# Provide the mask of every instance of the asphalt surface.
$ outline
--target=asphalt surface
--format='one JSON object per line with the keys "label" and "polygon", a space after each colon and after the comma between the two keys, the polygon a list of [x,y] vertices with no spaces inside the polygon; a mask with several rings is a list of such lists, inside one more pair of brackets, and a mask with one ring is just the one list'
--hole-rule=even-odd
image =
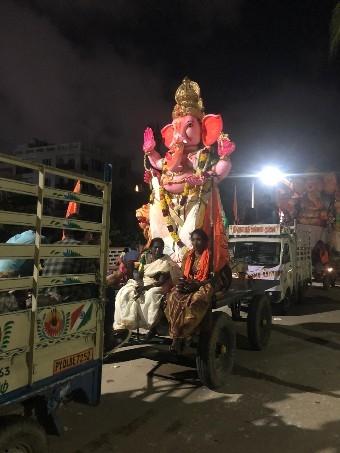
{"label": "asphalt surface", "polygon": [[242,453],[248,452],[331,453],[340,452],[340,287],[327,291],[316,287],[309,289],[303,304],[294,307],[290,316],[275,316],[270,344],[265,351],[251,351],[245,335],[245,323],[238,323],[238,348],[234,370],[220,392],[213,392],[200,385],[194,368],[188,363],[181,364],[165,363],[169,355],[148,347],[135,347],[121,350],[114,355],[114,362],[104,365],[101,404],[95,408],[73,403],[69,403],[59,411],[64,431],[61,437],[50,437],[50,453],[100,453],[115,452],[160,453],[181,452],[186,453],[221,452]]}

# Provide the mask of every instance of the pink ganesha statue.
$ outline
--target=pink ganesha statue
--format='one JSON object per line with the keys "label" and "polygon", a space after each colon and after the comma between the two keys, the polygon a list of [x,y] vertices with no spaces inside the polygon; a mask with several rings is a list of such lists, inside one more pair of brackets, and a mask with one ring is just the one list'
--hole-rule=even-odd
{"label": "pink ganesha statue", "polygon": [[[221,115],[205,114],[198,84],[185,78],[177,90],[175,96],[176,104],[172,113],[173,121],[161,130],[162,137],[168,150],[164,158],[155,150],[155,142],[152,130],[148,127],[144,133],[144,142],[143,149],[151,167],[146,176],[151,180],[152,190],[149,212],[150,233],[151,237],[162,237],[165,243],[165,253],[169,254],[179,264],[187,250],[191,247],[190,234],[195,228],[203,228],[214,241],[214,271],[221,269],[228,262],[227,240],[224,225],[224,214],[216,184],[228,175],[231,168],[230,155],[235,149],[234,143],[222,132],[223,124]],[[211,148],[217,142],[217,152]]]}

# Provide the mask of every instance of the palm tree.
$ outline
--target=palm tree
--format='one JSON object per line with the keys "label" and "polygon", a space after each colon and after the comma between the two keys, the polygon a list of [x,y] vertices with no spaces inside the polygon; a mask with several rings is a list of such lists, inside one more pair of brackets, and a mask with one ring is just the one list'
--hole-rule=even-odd
{"label": "palm tree", "polygon": [[334,8],[332,15],[330,29],[330,54],[331,56],[335,56],[340,46],[340,2],[339,0]]}

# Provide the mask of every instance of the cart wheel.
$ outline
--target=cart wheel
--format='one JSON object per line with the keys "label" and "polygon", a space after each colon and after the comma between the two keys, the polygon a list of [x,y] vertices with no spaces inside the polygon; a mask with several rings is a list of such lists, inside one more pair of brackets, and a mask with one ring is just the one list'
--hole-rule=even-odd
{"label": "cart wheel", "polygon": [[270,301],[266,295],[261,295],[259,296],[255,296],[251,301],[249,305],[247,321],[247,328],[248,340],[252,347],[256,350],[261,350],[265,348],[269,341],[271,332],[272,320],[272,315]]}
{"label": "cart wheel", "polygon": [[236,336],[234,327],[228,316],[222,312],[213,312],[210,332],[201,332],[199,339],[197,354],[196,359],[197,371],[202,384],[213,390],[223,386],[232,369],[234,361],[234,356],[236,348]]}
{"label": "cart wheel", "polygon": [[44,429],[36,422],[34,420],[20,416],[15,415],[1,418],[0,439],[0,452],[17,453],[48,453],[47,438]]}
{"label": "cart wheel", "polygon": [[235,321],[239,321],[242,319],[241,314],[241,307],[240,303],[234,303],[236,304],[232,304],[230,308],[231,308],[232,320]]}

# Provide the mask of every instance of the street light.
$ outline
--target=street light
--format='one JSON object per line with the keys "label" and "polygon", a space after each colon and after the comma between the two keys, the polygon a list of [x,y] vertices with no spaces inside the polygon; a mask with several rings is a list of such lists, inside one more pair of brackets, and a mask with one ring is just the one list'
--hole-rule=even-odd
{"label": "street light", "polygon": [[[280,182],[284,182],[285,180],[285,176],[281,171],[279,168],[272,166],[265,166],[256,176],[260,181],[266,185],[270,186],[274,186]],[[255,182],[256,181],[252,180],[251,187],[251,206],[254,210],[255,204]]]}
{"label": "street light", "polygon": [[271,166],[267,166],[266,168],[265,166],[257,176],[265,185],[274,186],[284,179],[284,175],[281,171],[281,170],[276,167]]}

